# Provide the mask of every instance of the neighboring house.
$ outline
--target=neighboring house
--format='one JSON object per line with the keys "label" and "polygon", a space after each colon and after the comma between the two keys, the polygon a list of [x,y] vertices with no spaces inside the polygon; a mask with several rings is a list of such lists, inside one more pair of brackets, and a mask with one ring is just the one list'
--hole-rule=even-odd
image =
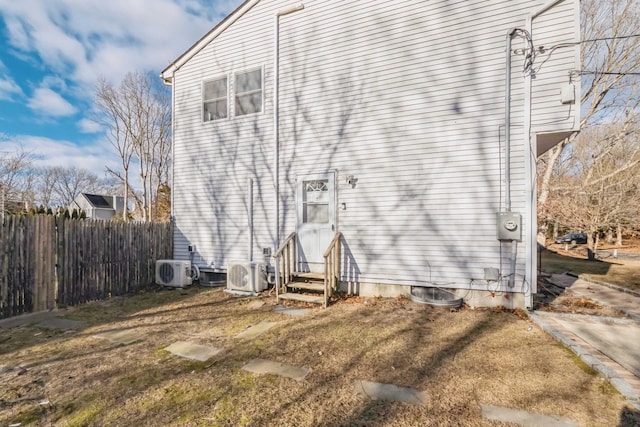
{"label": "neighboring house", "polygon": [[235,260],[274,261],[262,255],[274,252],[291,232],[297,232],[299,267],[312,271],[323,262],[322,254],[337,231],[342,232],[339,279],[343,289],[363,295],[405,295],[412,286],[450,288],[473,306],[531,307],[536,287],[536,157],[579,129],[579,0],[506,0],[356,1],[310,0],[295,4],[289,1],[247,0],[161,73],[173,91],[173,165],[172,206],[175,223],[175,258],[192,259],[202,269],[225,269]]}
{"label": "neighboring house", "polygon": [[74,209],[83,210],[85,211],[87,218],[106,220],[111,219],[116,213],[121,214],[124,210],[124,199],[122,196],[100,195],[82,193],[77,196],[69,207],[70,212]]}

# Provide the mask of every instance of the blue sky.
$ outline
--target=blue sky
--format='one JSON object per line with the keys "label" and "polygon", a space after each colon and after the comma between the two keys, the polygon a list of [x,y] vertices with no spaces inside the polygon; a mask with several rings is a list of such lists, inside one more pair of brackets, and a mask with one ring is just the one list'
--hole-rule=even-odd
{"label": "blue sky", "polygon": [[149,71],[156,75],[240,4],[241,0],[0,0],[0,136],[0,152],[11,152],[19,147],[33,154],[39,165],[82,166],[99,175],[107,165],[118,168],[118,158],[101,129],[89,120],[97,80],[100,76],[117,85],[128,71]]}

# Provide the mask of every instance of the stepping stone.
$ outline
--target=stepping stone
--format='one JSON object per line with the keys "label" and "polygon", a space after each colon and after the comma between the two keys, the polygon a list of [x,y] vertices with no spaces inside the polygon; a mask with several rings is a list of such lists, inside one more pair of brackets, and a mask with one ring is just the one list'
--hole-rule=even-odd
{"label": "stepping stone", "polygon": [[311,370],[307,368],[303,368],[284,364],[277,362],[261,359],[253,359],[241,368],[244,370],[256,374],[272,374],[300,381],[304,379]]}
{"label": "stepping stone", "polygon": [[98,339],[104,339],[114,343],[120,344],[127,345],[131,344],[144,338],[143,334],[136,332],[132,330],[116,330],[102,333],[92,336]]}
{"label": "stepping stone", "polygon": [[276,312],[293,316],[302,316],[307,314],[311,311],[308,309],[295,309],[279,306],[274,309],[275,313]]}
{"label": "stepping stone", "polygon": [[569,419],[555,416],[549,416],[532,413],[526,411],[488,405],[481,405],[482,413],[483,417],[488,420],[514,423],[524,427],[578,427],[577,423]]}
{"label": "stepping stone", "polygon": [[248,304],[247,303],[247,308],[252,310],[256,310],[260,308],[266,304],[262,301],[253,301]]}
{"label": "stepping stone", "polygon": [[378,400],[397,401],[422,406],[426,406],[426,402],[427,398],[425,393],[412,388],[402,387],[394,385],[360,380],[356,380],[355,385],[355,392],[358,394],[363,395],[373,400]]}
{"label": "stepping stone", "polygon": [[171,353],[181,357],[202,362],[204,362],[221,352],[223,349],[201,345],[183,341],[179,341],[174,343],[164,349]]}
{"label": "stepping stone", "polygon": [[236,335],[235,338],[240,339],[247,339],[247,340],[255,338],[263,334],[271,328],[277,324],[277,322],[267,322],[263,321],[256,325],[252,326],[246,330]]}
{"label": "stepping stone", "polygon": [[36,326],[38,327],[48,329],[56,329],[65,330],[80,329],[85,326],[85,322],[59,318],[54,317],[41,322]]}
{"label": "stepping stone", "polygon": [[50,319],[55,317],[55,313],[47,311],[48,312],[43,312],[29,313],[16,316],[4,319],[0,319],[0,328],[7,329],[23,326],[34,324],[46,321]]}

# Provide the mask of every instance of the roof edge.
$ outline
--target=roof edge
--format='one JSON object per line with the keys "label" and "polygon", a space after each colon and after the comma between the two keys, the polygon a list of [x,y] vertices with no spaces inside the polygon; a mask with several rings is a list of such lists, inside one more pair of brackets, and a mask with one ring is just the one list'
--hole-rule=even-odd
{"label": "roof edge", "polygon": [[172,83],[175,72],[213,40],[261,0],[246,0],[213,28],[176,59],[160,73],[160,76],[165,83],[170,84]]}

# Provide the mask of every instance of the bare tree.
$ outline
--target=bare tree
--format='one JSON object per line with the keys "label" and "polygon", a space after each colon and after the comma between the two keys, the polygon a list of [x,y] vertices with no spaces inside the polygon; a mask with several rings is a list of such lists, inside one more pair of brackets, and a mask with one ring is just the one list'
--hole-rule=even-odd
{"label": "bare tree", "polygon": [[37,170],[38,179],[37,190],[38,195],[37,200],[38,203],[48,207],[55,206],[54,197],[57,175],[56,171],[51,167],[44,167]]}
{"label": "bare tree", "polygon": [[129,180],[129,173],[133,152],[133,147],[131,141],[131,133],[127,125],[131,120],[132,113],[125,94],[121,86],[118,90],[101,77],[98,82],[95,103],[99,112],[96,116],[96,121],[104,126],[108,129],[108,135],[110,142],[120,156],[123,175],[116,171],[106,168],[109,173],[121,180],[124,187],[124,206],[123,217],[124,221],[128,221],[128,211],[130,187]]}
{"label": "bare tree", "polygon": [[[625,142],[633,130],[640,99],[637,94],[640,78],[636,73],[640,67],[640,38],[637,34],[637,24],[640,20],[640,3],[636,0],[582,0],[582,37],[581,50],[583,62],[582,70],[575,71],[581,75],[583,92],[581,98],[582,109],[581,128],[585,129],[609,123],[618,123],[622,125],[614,133],[607,138],[608,143],[592,147],[592,154],[594,158],[605,156],[616,146]],[[590,143],[589,138],[579,139],[572,138],[564,141],[552,149],[541,158],[538,166],[539,186],[538,203],[542,230],[552,214],[552,210],[548,203],[554,172],[573,145]],[[620,173],[625,172],[625,165],[621,165]],[[610,171],[614,176],[618,171]]]}
{"label": "bare tree", "polygon": [[[620,132],[619,128],[627,126],[623,123],[587,129],[579,138],[586,140],[574,145],[569,155],[565,158],[553,177],[550,188],[549,206],[556,220],[565,227],[586,231],[589,237],[588,246],[592,258],[598,246],[600,232],[616,229],[622,224],[634,224],[638,219],[640,192],[640,140],[635,133],[625,139],[625,143],[611,146],[611,140],[617,138]],[[593,153],[607,153],[595,156]]]}
{"label": "bare tree", "polygon": [[[111,142],[121,156],[123,173],[111,170],[108,171],[120,179],[125,187],[125,197],[132,195],[141,212],[143,221],[152,221],[152,203],[160,185],[167,185],[168,166],[170,157],[170,101],[166,88],[162,87],[157,78],[140,72],[127,74],[117,89],[101,78],[96,98],[96,104],[101,114],[99,121],[110,130]],[[132,162],[137,164],[139,168],[138,174],[140,179],[140,197],[131,190],[129,170]]]}
{"label": "bare tree", "polygon": [[31,189],[32,180],[29,178],[32,173],[32,158],[31,154],[21,149],[14,152],[0,152],[0,185],[3,196],[5,200],[22,201],[28,196]]}
{"label": "bare tree", "polygon": [[54,181],[52,199],[60,206],[69,206],[80,193],[98,193],[102,192],[102,184],[98,176],[85,169],[72,166],[70,167],[54,167],[50,169]]}

